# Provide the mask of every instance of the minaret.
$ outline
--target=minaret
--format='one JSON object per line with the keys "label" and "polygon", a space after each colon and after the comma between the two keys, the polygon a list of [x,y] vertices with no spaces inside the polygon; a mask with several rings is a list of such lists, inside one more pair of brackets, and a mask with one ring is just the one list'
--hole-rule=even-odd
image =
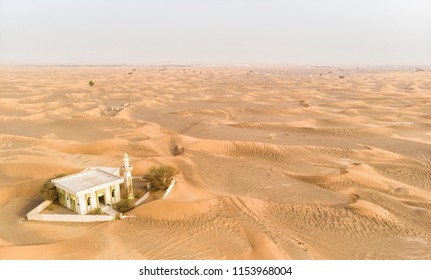
{"label": "minaret", "polygon": [[124,153],[123,164],[122,168],[121,169],[123,173],[124,181],[124,185],[127,191],[128,198],[131,199],[134,197],[133,192],[132,177],[132,173],[130,172],[134,169],[133,168],[132,166],[129,166],[129,159],[127,153]]}

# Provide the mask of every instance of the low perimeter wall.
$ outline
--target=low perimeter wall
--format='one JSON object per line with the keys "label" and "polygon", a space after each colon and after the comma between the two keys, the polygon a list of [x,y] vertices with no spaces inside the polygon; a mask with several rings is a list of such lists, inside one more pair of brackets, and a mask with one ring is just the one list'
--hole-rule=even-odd
{"label": "low perimeter wall", "polygon": [[170,185],[169,186],[166,191],[165,194],[164,194],[162,199],[165,199],[167,195],[171,192],[176,182],[175,178],[173,178]]}
{"label": "low perimeter wall", "polygon": [[40,214],[44,209],[52,203],[52,201],[46,200],[32,210],[27,214],[27,220],[45,221],[68,222],[88,222],[109,221],[114,220],[114,216],[100,215],[79,215],[57,214]]}
{"label": "low perimeter wall", "polygon": [[[162,198],[163,199],[165,199],[168,194],[170,193],[173,188],[176,182],[174,177],[169,186],[166,190]],[[140,205],[141,204],[146,200],[147,200],[150,194],[150,192],[146,192],[148,193],[145,193],[143,197],[142,197],[134,203],[134,205],[135,207]]]}
{"label": "low perimeter wall", "polygon": [[109,221],[114,220],[114,217],[105,215],[76,215],[54,214],[28,214],[27,217],[28,220],[46,221],[67,222],[88,222]]}
{"label": "low perimeter wall", "polygon": [[150,192],[148,192],[144,194],[143,197],[142,197],[134,203],[134,205],[135,207],[139,205],[145,201],[147,198],[148,200],[148,198],[150,194]]}

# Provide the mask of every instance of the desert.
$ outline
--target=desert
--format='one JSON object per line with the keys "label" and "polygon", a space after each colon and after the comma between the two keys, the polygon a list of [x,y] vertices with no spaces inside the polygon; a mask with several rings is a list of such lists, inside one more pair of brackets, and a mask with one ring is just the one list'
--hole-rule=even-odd
{"label": "desert", "polygon": [[[91,259],[151,259],[156,260],[189,259],[431,259],[431,69],[410,67],[256,66],[159,66],[33,66],[0,66],[0,259]],[[125,151],[129,156],[136,176],[142,175],[152,166],[166,163],[179,169],[175,187],[166,199],[150,201],[127,212],[128,218],[109,222],[77,223],[29,221],[24,216],[43,200],[39,194],[40,185],[55,174],[79,172],[88,166],[118,166]],[[175,147],[185,148],[179,156],[174,151]]]}

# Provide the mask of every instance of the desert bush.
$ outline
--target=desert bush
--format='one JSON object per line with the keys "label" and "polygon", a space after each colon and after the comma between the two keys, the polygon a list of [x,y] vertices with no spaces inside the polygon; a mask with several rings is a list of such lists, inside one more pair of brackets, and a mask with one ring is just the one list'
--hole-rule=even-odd
{"label": "desert bush", "polygon": [[92,88],[93,87],[95,83],[91,80],[90,79],[89,84]]}
{"label": "desert bush", "polygon": [[99,207],[95,209],[88,214],[92,215],[100,215],[104,214],[103,210]]}
{"label": "desert bush", "polygon": [[113,205],[113,208],[117,211],[121,212],[122,213],[126,212],[133,208],[131,203],[129,199],[123,199]]}
{"label": "desert bush", "polygon": [[180,155],[184,153],[184,147],[178,146],[180,145],[175,145],[174,149],[173,150],[173,155],[176,156]]}
{"label": "desert bush", "polygon": [[53,179],[54,179],[65,176],[65,174],[57,174],[52,178],[48,179],[42,186],[39,191],[40,194],[45,200],[49,200],[54,201],[58,199],[58,194],[57,189],[51,181]]}
{"label": "desert bush", "polygon": [[149,169],[149,171],[142,177],[147,180],[150,185],[151,189],[153,189],[164,190],[168,188],[173,178],[177,173],[178,175],[178,170],[174,167],[167,165],[162,165],[158,167],[153,167]]}

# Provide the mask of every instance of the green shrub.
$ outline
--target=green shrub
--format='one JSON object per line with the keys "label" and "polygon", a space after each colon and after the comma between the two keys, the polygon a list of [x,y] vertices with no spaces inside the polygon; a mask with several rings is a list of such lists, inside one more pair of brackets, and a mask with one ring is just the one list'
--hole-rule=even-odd
{"label": "green shrub", "polygon": [[113,208],[117,211],[121,212],[122,213],[126,212],[133,208],[131,203],[129,199],[123,199],[113,205]]}
{"label": "green shrub", "polygon": [[39,191],[40,195],[46,200],[49,200],[54,201],[58,199],[58,194],[57,189],[51,181],[53,179],[59,178],[65,176],[65,174],[57,174],[52,178],[46,181],[42,186]]}
{"label": "green shrub", "polygon": [[89,84],[92,88],[93,87],[95,83],[91,80],[90,79]]}
{"label": "green shrub", "polygon": [[166,190],[169,186],[173,178],[177,173],[178,175],[178,170],[174,167],[166,165],[162,165],[158,167],[154,167],[150,168],[148,172],[142,177],[145,179],[149,182],[151,189]]}

